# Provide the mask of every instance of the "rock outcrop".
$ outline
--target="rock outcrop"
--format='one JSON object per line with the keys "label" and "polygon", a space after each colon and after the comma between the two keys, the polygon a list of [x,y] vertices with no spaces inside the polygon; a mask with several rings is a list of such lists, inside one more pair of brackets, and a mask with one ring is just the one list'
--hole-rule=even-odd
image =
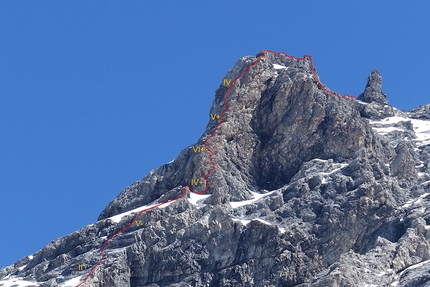
{"label": "rock outcrop", "polygon": [[373,70],[369,76],[367,82],[364,92],[358,97],[358,99],[368,103],[376,102],[376,103],[384,105],[388,104],[388,101],[387,96],[382,90],[382,77],[379,71],[377,70]]}
{"label": "rock outcrop", "polygon": [[[265,51],[254,56],[242,57],[222,78],[235,83],[230,87],[220,84],[209,114],[223,117],[211,117],[204,133],[194,146],[185,148],[174,161],[153,170],[141,180],[124,189],[101,213],[97,222],[50,243],[41,250],[0,271],[0,283],[15,280],[33,281],[33,286],[75,286],[86,280],[81,286],[300,286],[387,286],[392,283],[398,286],[414,286],[429,281],[430,259],[430,177],[430,120],[425,107],[403,113],[388,105],[387,96],[381,91],[382,79],[378,71],[371,72],[364,92],[359,98],[362,102],[334,96],[321,84],[309,58],[297,59]],[[208,191],[201,195],[189,191],[193,179],[204,179],[207,174]],[[207,140],[207,146],[213,153],[214,170],[208,174],[211,166],[210,152],[195,152],[193,147],[203,147]],[[193,189],[203,191],[206,185],[195,182]],[[100,250],[102,246],[104,255],[99,266]]]}

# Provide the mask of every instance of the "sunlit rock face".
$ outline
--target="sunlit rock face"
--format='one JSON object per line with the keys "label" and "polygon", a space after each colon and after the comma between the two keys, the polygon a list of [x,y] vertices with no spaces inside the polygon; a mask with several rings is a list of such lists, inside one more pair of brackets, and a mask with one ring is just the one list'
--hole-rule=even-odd
{"label": "sunlit rock face", "polygon": [[184,149],[174,161],[153,170],[141,180],[124,189],[100,214],[98,221],[71,234],[53,241],[37,252],[0,271],[0,283],[28,282],[29,286],[135,286],[367,286],[390,286],[420,286],[430,280],[430,244],[430,165],[430,117],[428,105],[409,111],[400,111],[389,105],[387,97],[382,91],[382,78],[378,71],[372,71],[359,100],[336,97],[322,84],[309,57],[299,59],[264,51],[254,56],[242,57],[220,80],[213,104],[208,113],[208,126],[194,145]]}
{"label": "sunlit rock face", "polygon": [[358,97],[358,99],[368,103],[375,102],[383,105],[388,104],[388,100],[387,96],[382,90],[382,77],[379,71],[377,70],[373,70],[369,76],[367,82],[364,92]]}

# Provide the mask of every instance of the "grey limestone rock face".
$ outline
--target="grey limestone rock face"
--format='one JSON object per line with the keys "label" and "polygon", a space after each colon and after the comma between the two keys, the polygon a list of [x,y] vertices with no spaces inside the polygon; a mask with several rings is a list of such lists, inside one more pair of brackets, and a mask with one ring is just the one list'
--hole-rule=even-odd
{"label": "grey limestone rock face", "polygon": [[400,176],[407,179],[411,180],[417,177],[417,173],[415,167],[416,166],[414,158],[409,151],[412,148],[403,143],[399,143],[396,148],[396,155],[395,159],[391,163],[390,167],[391,169],[391,173],[395,176]]}
{"label": "grey limestone rock face", "polygon": [[430,104],[426,104],[426,105],[419,106],[416,108],[412,110],[407,112],[407,114],[410,118],[419,119],[430,119]]}
{"label": "grey limestone rock face", "polygon": [[[325,91],[308,58],[297,60],[281,54],[263,52],[256,55],[240,58],[222,79],[237,80],[230,90],[220,82],[209,114],[220,115],[225,108],[224,121],[210,138],[220,120],[210,117],[206,129],[194,146],[202,146],[208,138],[207,146],[213,153],[214,170],[208,176],[208,190],[203,196],[186,190],[186,195],[176,200],[193,179],[201,179],[211,167],[209,152],[195,152],[192,146],[185,148],[174,161],[153,170],[141,180],[124,189],[100,214],[98,221],[71,234],[53,241],[34,254],[0,270],[0,285],[9,280],[25,280],[39,287],[77,286],[99,262],[103,252],[103,259],[82,286],[139,287],[186,286],[370,286],[425,286],[430,279],[428,275],[430,254],[430,122],[425,107],[403,113],[388,105],[381,88],[382,82],[379,72],[373,71],[360,98],[363,102],[347,98],[340,99]],[[141,209],[168,201],[168,203],[146,211],[136,218]],[[194,186],[196,191],[202,191],[205,186]],[[77,270],[80,263],[84,270]]]}
{"label": "grey limestone rock face", "polygon": [[[233,87],[229,95],[228,110],[225,121],[211,140],[210,144],[216,152],[214,158],[219,168],[211,174],[208,194],[223,193],[223,197],[232,200],[242,200],[251,198],[249,191],[257,191],[261,189],[275,189],[287,184],[303,163],[313,158],[332,159],[339,161],[354,158],[355,152],[361,149],[386,157],[392,152],[375,138],[368,123],[360,117],[359,112],[350,99],[340,100],[320,90],[312,76],[309,62],[305,60],[300,62],[280,55],[265,57],[240,78]],[[103,211],[99,220],[151,202],[170,191],[175,187],[188,185],[191,178],[201,178],[207,170],[208,156],[197,155],[190,147],[183,151],[174,162],[158,168],[132,187],[133,191],[126,189]],[[253,57],[244,57],[228,72],[225,78],[234,79],[248,66],[257,59]],[[221,86],[216,92],[215,99],[210,114],[220,114],[223,108],[223,103],[227,87]],[[216,126],[217,121],[210,121],[205,132],[197,143],[201,145]],[[273,62],[274,62],[289,69],[274,69]],[[179,189],[170,196],[176,196],[182,191]]]}
{"label": "grey limestone rock face", "polygon": [[358,97],[358,99],[368,103],[376,102],[377,103],[384,105],[388,104],[388,100],[386,95],[382,90],[382,77],[379,71],[377,70],[373,70],[369,76],[367,82],[364,92]]}

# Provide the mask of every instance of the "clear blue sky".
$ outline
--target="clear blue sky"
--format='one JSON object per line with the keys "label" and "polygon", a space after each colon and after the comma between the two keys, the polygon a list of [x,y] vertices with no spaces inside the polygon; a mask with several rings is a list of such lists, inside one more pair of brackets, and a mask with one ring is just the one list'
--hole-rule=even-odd
{"label": "clear blue sky", "polygon": [[405,110],[430,102],[429,52],[430,48],[430,1],[414,1],[413,5],[398,1],[132,1],[0,1],[0,183],[1,205],[0,267],[4,267],[27,255],[36,251],[55,238],[65,235],[95,221],[100,212],[123,188],[146,175],[149,171],[175,158],[182,149],[196,142],[207,124],[214,93],[228,69],[242,56],[254,55],[265,48],[296,56],[312,55],[322,82],[334,91],[356,95],[363,91],[368,74],[377,67],[383,76],[383,89],[394,106]]}

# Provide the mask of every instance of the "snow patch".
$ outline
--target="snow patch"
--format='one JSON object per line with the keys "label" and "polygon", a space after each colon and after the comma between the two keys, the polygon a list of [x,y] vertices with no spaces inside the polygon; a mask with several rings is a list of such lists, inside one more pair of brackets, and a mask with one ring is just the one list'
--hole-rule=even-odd
{"label": "snow patch", "polygon": [[388,124],[398,123],[404,121],[410,121],[411,119],[406,117],[394,116],[392,117],[388,117],[383,119],[379,121],[374,121],[377,122]]}
{"label": "snow patch", "polygon": [[203,203],[210,195],[203,195],[197,194],[193,192],[190,192],[189,194],[189,198],[186,199],[192,204],[192,205],[197,206],[198,210],[199,209],[203,207],[207,205]]}
{"label": "snow patch", "polygon": [[423,207],[416,210],[416,211],[422,214],[424,214],[426,209],[427,208]]}
{"label": "snow patch", "polygon": [[372,127],[374,130],[380,134],[385,135],[391,132],[396,131],[403,131],[403,129],[396,127]]}
{"label": "snow patch", "polygon": [[330,175],[340,170],[348,165],[349,164],[343,163],[341,164],[337,164],[335,165],[335,169],[331,170],[333,171],[327,172],[320,172],[320,174],[325,175]]}
{"label": "snow patch", "polygon": [[107,256],[111,256],[111,258],[114,254],[123,253],[123,255],[126,251],[126,248],[124,247],[118,247],[120,248],[113,247],[116,249],[111,249],[105,250],[105,255]]}
{"label": "snow patch", "polygon": [[403,208],[407,208],[410,207],[415,200],[411,200],[407,201],[404,205],[400,206]]}
{"label": "snow patch", "polygon": [[322,180],[321,184],[326,184],[330,181],[328,179],[330,175],[340,170],[349,164],[343,163],[341,164],[335,164],[333,165],[334,169],[329,172],[319,172],[320,175],[322,175]]}
{"label": "snow patch", "polygon": [[315,161],[324,162],[324,163],[328,161],[329,160],[318,159],[320,158],[316,158],[312,160]]}
{"label": "snow patch", "polygon": [[361,104],[366,105],[370,104],[369,103],[365,102],[362,101],[357,99],[356,101]]}
{"label": "snow patch", "polygon": [[412,141],[416,141],[418,146],[422,146],[430,144],[430,121],[428,120],[410,119],[414,128],[415,133],[417,137],[417,138]]}
{"label": "snow patch", "polygon": [[416,205],[422,202],[422,200],[430,194],[430,193],[425,193],[421,195],[416,199],[414,199],[407,201],[404,205],[400,206],[403,208],[407,208],[413,205]]}
{"label": "snow patch", "polygon": [[242,224],[246,226],[251,220],[247,220],[243,219],[231,218],[234,220],[232,221],[237,221],[242,223]]}
{"label": "snow patch", "polygon": [[255,202],[262,198],[267,196],[271,194],[276,191],[273,191],[263,194],[252,192],[251,192],[254,198],[250,200],[239,201],[235,202],[230,202],[231,207],[233,208],[237,208],[254,203]]}
{"label": "snow patch", "polygon": [[406,272],[410,270],[412,270],[420,267],[426,264],[430,263],[430,260],[428,260],[412,265],[405,269],[397,275],[395,277],[395,281],[390,284],[390,286],[398,286],[400,282],[399,278]]}
{"label": "snow patch", "polygon": [[382,120],[374,121],[368,121],[372,125],[379,125],[379,127],[372,127],[374,130],[383,135],[396,130],[403,131],[403,128],[399,127],[388,126],[384,127],[384,125],[392,125],[404,121],[408,121],[412,123],[414,131],[417,137],[417,138],[412,140],[417,143],[418,146],[422,146],[430,144],[430,120],[414,119],[405,117],[397,116],[392,117],[388,117]]}
{"label": "snow patch", "polygon": [[201,223],[204,226],[209,227],[209,216],[207,213],[206,215],[200,218],[197,222]]}
{"label": "snow patch", "polygon": [[242,224],[246,226],[246,225],[250,223],[250,222],[255,220],[267,225],[272,225],[271,223],[262,219],[258,218],[257,218],[250,220],[234,218],[232,218],[232,220],[237,222],[238,221],[242,223]]}
{"label": "snow patch", "polygon": [[268,225],[272,225],[272,224],[262,219],[258,218],[254,219],[258,221],[259,221],[264,224]]}
{"label": "snow patch", "polygon": [[381,120],[369,120],[369,123],[372,125],[378,124],[382,125],[386,125],[400,122],[401,121],[409,120],[408,118],[396,117],[388,117]]}
{"label": "snow patch", "polygon": [[62,287],[76,287],[81,281],[80,277],[77,277],[73,278],[60,284],[59,286]]}
{"label": "snow patch", "polygon": [[[232,218],[233,221],[240,222],[245,226],[251,222],[251,221],[256,220],[264,224],[269,225],[273,225],[273,224],[265,220],[258,218],[253,219],[251,220],[235,218]],[[286,229],[281,227],[277,226],[281,234],[286,232]]]}
{"label": "snow patch", "polygon": [[430,180],[426,181],[419,184],[422,185],[429,184],[430,182]]}
{"label": "snow patch", "polygon": [[24,280],[21,279],[17,277],[11,277],[7,280],[0,280],[0,287],[20,287],[35,286],[39,286],[39,284],[37,283]]}
{"label": "snow patch", "polygon": [[165,208],[174,202],[174,200],[170,200],[172,201],[169,201],[165,203],[163,203],[163,204],[158,206],[158,208],[161,208],[159,209]]}
{"label": "snow patch", "polygon": [[[142,211],[142,210],[149,209],[149,208],[157,206],[159,204],[155,204],[151,205],[147,205],[139,207],[134,209],[117,215],[107,218],[108,219],[109,219],[115,223],[119,223],[124,216],[130,215],[134,213],[138,213]],[[166,205],[170,204],[172,202],[167,202]],[[161,205],[160,208],[162,207]]]}
{"label": "snow patch", "polygon": [[273,64],[274,69],[288,69],[288,67],[276,64]]}

